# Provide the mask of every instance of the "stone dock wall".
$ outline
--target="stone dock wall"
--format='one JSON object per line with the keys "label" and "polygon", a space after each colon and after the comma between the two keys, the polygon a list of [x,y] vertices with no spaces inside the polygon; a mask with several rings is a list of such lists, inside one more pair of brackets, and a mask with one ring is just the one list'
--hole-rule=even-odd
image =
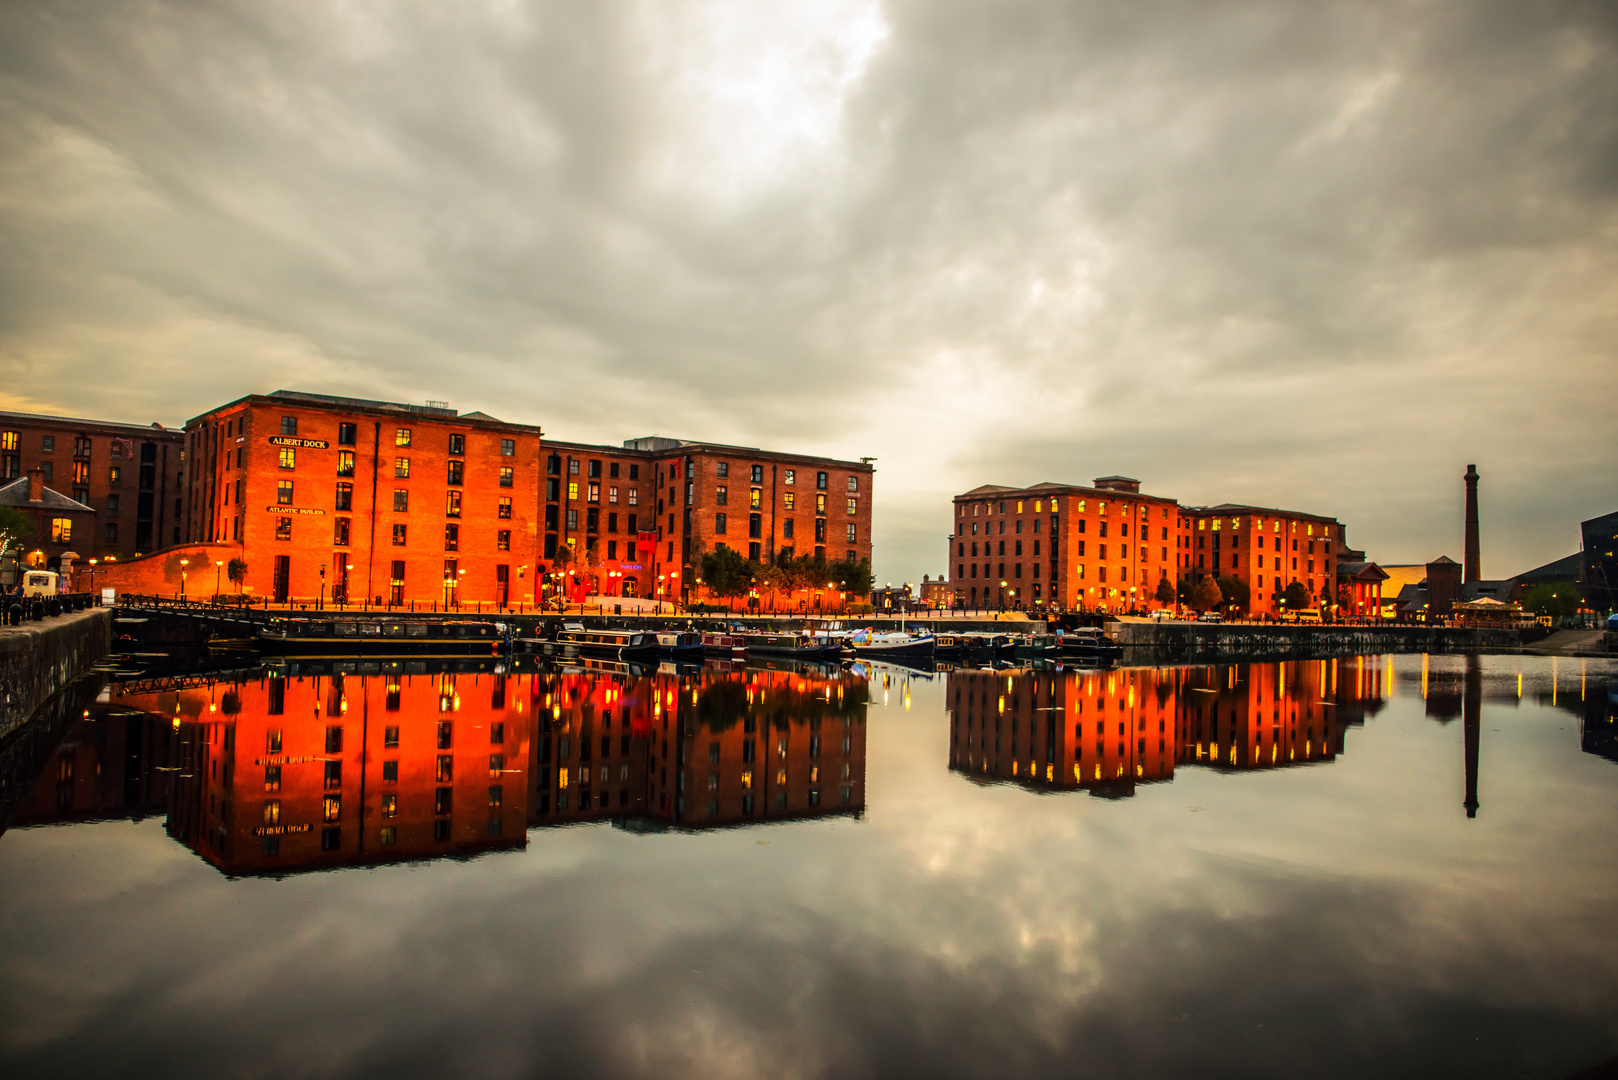
{"label": "stone dock wall", "polygon": [[107,609],[90,609],[0,630],[0,743],[21,728],[56,694],[102,659],[110,649],[111,611]]}
{"label": "stone dock wall", "polygon": [[1519,651],[1522,636],[1514,630],[1411,626],[1309,626],[1262,624],[1172,623],[1109,623],[1108,634],[1125,647],[1129,662],[1209,662],[1339,656],[1383,653]]}

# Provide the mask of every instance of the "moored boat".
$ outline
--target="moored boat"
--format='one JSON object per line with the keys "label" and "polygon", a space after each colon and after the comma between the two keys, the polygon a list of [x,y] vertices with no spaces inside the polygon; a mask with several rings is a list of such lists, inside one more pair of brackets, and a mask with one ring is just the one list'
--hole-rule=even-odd
{"label": "moored boat", "polygon": [[830,660],[834,661],[840,658],[841,645],[831,637],[795,631],[777,633],[745,632],[738,635],[750,655],[766,655],[785,656],[799,659]]}
{"label": "moored boat", "polygon": [[689,663],[701,663],[705,652],[705,643],[703,634],[681,631],[657,631],[655,636],[660,654],[666,658]]}
{"label": "moored boat", "polygon": [[703,633],[702,638],[704,653],[708,656],[720,659],[742,660],[746,659],[748,652],[747,644],[741,635],[722,633]]}
{"label": "moored boat", "polygon": [[931,661],[935,656],[936,642],[932,633],[878,632],[867,630],[854,634],[850,640],[856,655],[862,658],[877,660],[883,659]]}
{"label": "moored boat", "polygon": [[266,652],[283,653],[303,652],[314,653],[487,653],[499,650],[506,639],[506,625],[497,623],[475,621],[390,619],[368,618],[276,618],[258,630],[258,643]]}
{"label": "moored boat", "polygon": [[553,623],[544,637],[519,639],[518,645],[530,651],[547,653],[555,655],[571,651],[583,656],[591,656],[621,660],[657,658],[661,651],[656,632],[624,628],[616,629],[587,629],[575,622],[557,626]]}

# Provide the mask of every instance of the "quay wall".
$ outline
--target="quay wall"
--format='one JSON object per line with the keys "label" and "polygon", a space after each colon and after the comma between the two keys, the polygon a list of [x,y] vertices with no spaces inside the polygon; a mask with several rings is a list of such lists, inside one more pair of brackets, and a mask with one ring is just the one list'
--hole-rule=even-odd
{"label": "quay wall", "polygon": [[0,742],[22,727],[52,697],[106,656],[110,645],[111,611],[107,609],[90,609],[0,630]]}
{"label": "quay wall", "polygon": [[1367,626],[1345,625],[1304,626],[1269,624],[1220,624],[1175,622],[1171,623],[1114,623],[1107,626],[1108,635],[1126,647],[1126,656],[1131,662],[1252,660],[1390,653],[1493,651],[1518,651],[1522,645],[1519,632],[1505,629],[1414,626]]}

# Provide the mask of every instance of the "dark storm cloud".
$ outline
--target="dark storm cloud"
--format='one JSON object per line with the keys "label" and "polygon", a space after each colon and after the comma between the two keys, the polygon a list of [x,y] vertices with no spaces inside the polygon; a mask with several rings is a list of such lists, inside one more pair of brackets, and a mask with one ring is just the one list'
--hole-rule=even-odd
{"label": "dark storm cloud", "polygon": [[1575,519],[1609,510],[1618,450],[1606,404],[1614,398],[1618,88],[1612,8],[1599,4],[843,3],[822,5],[489,3],[446,6],[15,4],[0,12],[0,360],[14,404],[171,423],[239,393],[287,386],[480,407],[570,437],[609,440],[655,431],[880,458],[879,576],[941,571],[947,495],[984,482],[1080,481],[1119,470],[1192,503],[1231,498],[1339,514],[1384,562],[1424,558],[1456,547],[1456,478],[1469,460],[1485,472],[1486,568],[1505,574],[1573,548]]}

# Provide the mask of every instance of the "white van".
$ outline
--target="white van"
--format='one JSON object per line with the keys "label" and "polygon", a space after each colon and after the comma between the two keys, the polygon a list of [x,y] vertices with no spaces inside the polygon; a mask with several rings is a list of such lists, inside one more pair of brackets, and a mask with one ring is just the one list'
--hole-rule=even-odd
{"label": "white van", "polygon": [[58,585],[59,576],[56,572],[42,571],[25,571],[23,575],[22,595],[29,596],[56,596],[59,590]]}

